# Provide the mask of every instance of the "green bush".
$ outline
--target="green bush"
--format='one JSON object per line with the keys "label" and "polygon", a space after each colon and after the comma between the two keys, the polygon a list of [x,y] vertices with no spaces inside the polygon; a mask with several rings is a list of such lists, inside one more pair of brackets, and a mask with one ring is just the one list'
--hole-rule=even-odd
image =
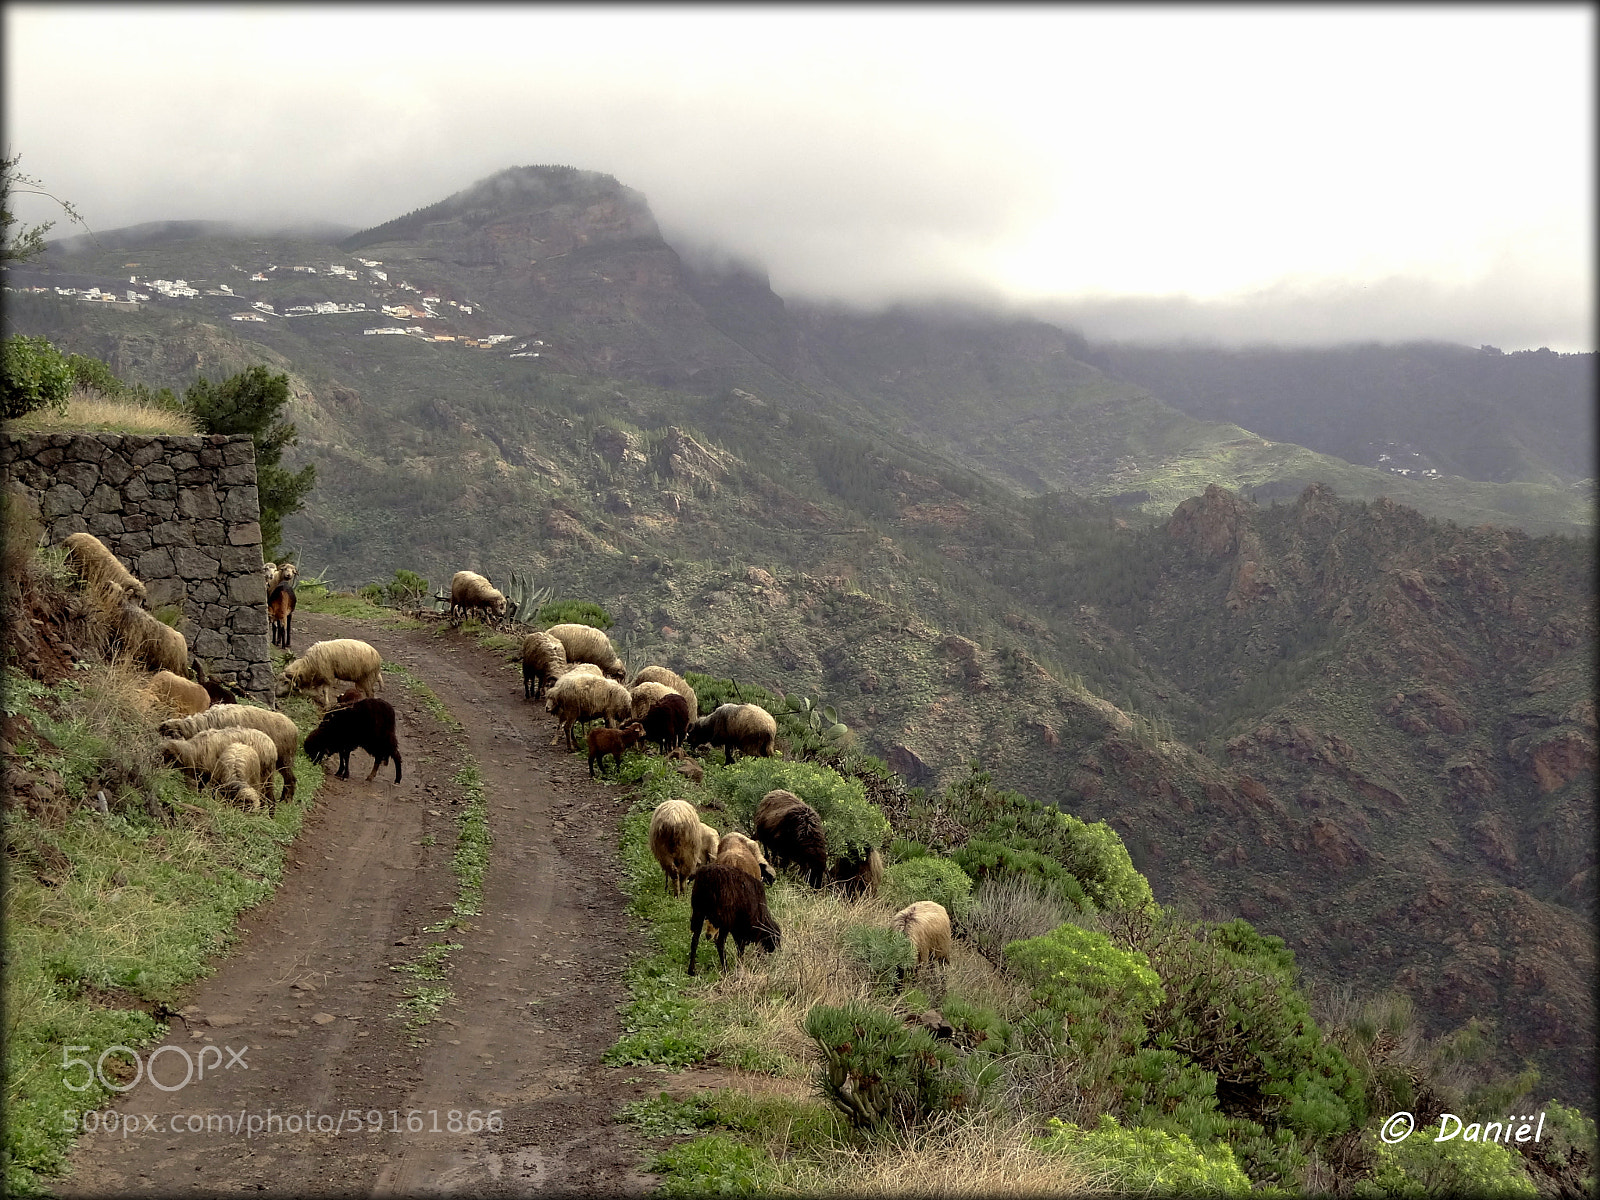
{"label": "green bush", "polygon": [[1165,998],[1161,981],[1142,952],[1118,949],[1105,935],[1068,923],[1041,937],[1013,943],[1004,952],[1013,969],[1034,985],[1034,999],[1060,1017],[1079,1044],[1114,1034],[1129,1051],[1138,1045],[1143,1035],[1143,1023]]}
{"label": "green bush", "polygon": [[581,600],[563,600],[543,605],[538,612],[537,621],[546,628],[559,624],[585,624],[601,630],[607,630],[615,624],[610,614],[597,603]]}
{"label": "green bush", "polygon": [[1045,1152],[1070,1153],[1095,1173],[1104,1172],[1110,1177],[1099,1189],[1121,1195],[1226,1197],[1246,1195],[1252,1185],[1226,1144],[1214,1144],[1202,1149],[1185,1134],[1171,1134],[1148,1128],[1125,1129],[1109,1116],[1101,1115],[1097,1129],[1088,1130],[1051,1118],[1051,1132],[1038,1143]]}
{"label": "green bush", "polygon": [[864,859],[871,849],[882,847],[890,832],[889,822],[879,807],[867,800],[860,779],[843,777],[831,768],[812,763],[772,758],[747,758],[718,771],[707,773],[707,787],[725,802],[730,818],[742,828],[750,829],[756,807],[767,792],[779,788],[791,791],[816,810],[822,820],[831,858]]}
{"label": "green bush", "polygon": [[0,418],[11,420],[45,407],[64,413],[74,381],[73,368],[45,337],[30,337],[19,334],[6,338],[0,346]]}
{"label": "green bush", "polygon": [[777,1166],[766,1152],[723,1134],[710,1134],[669,1148],[656,1157],[648,1169],[664,1177],[658,1194],[672,1196],[744,1195],[761,1191],[776,1178]]}
{"label": "green bush", "polygon": [[854,925],[845,932],[845,946],[848,954],[865,968],[875,986],[890,989],[896,986],[903,972],[912,969],[916,963],[916,953],[909,939],[894,929]]}
{"label": "green bush", "polygon": [[973,881],[956,862],[943,858],[921,857],[898,863],[886,868],[882,893],[886,901],[897,910],[917,901],[930,900],[941,904],[955,921],[965,917],[971,903]]}
{"label": "green bush", "polygon": [[416,607],[430,592],[429,580],[417,573],[404,569],[399,569],[384,589],[391,603],[399,607]]}
{"label": "green bush", "polygon": [[1436,1141],[1440,1127],[1436,1125],[1416,1131],[1399,1143],[1390,1144],[1368,1134],[1374,1159],[1370,1177],[1358,1182],[1353,1190],[1356,1196],[1366,1198],[1460,1195],[1482,1198],[1535,1196],[1539,1191],[1510,1150],[1500,1144],[1484,1141],[1463,1142],[1459,1136],[1443,1142]]}
{"label": "green bush", "polygon": [[972,1003],[954,995],[947,995],[938,1011],[954,1029],[954,1041],[965,1051],[977,1051],[996,1056],[1009,1053],[1017,1047],[1013,1027],[990,1008]]}
{"label": "green bush", "polygon": [[357,589],[357,595],[374,605],[378,605],[385,593],[384,585],[375,583],[369,583]]}
{"label": "green bush", "polygon": [[826,1098],[857,1130],[873,1133],[914,1126],[940,1113],[960,1110],[978,1101],[984,1079],[971,1080],[953,1049],[938,1042],[925,1029],[908,1029],[895,1014],[871,1005],[854,1003],[838,1008],[816,1004],[807,1015],[804,1029],[817,1046],[823,1060],[821,1087]]}

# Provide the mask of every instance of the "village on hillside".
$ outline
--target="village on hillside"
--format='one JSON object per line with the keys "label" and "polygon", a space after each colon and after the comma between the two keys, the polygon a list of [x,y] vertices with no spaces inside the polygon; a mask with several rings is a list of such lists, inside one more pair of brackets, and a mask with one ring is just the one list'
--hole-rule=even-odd
{"label": "village on hillside", "polygon": [[[396,336],[484,351],[500,348],[511,358],[539,358],[547,348],[542,338],[519,338],[511,333],[468,334],[450,323],[457,317],[477,317],[480,325],[484,313],[477,302],[445,298],[403,280],[391,281],[380,260],[354,259],[365,270],[371,305],[366,300],[340,301],[325,300],[283,307],[263,299],[250,299],[225,282],[203,289],[186,279],[144,278],[132,273],[121,291],[99,287],[5,286],[5,293],[49,294],[131,311],[156,299],[183,302],[205,298],[246,302],[249,307],[226,313],[231,321],[262,323],[277,320],[356,315],[384,317],[396,323],[362,327],[362,336]],[[318,276],[362,285],[363,271],[343,263],[321,262],[312,264],[269,265],[246,272],[245,268],[229,264],[252,283],[271,282],[277,274]],[[417,299],[392,302],[396,290],[412,293]],[[125,263],[124,268],[138,268],[139,262]]]}

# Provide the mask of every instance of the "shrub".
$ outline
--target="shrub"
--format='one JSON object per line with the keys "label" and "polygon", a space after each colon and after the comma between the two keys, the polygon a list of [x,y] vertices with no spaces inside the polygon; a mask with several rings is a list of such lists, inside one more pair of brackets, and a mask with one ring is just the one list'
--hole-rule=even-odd
{"label": "shrub", "polygon": [[893,989],[903,973],[916,965],[915,951],[909,939],[893,929],[855,925],[846,931],[845,944],[850,956],[865,967],[875,986]]}
{"label": "shrub", "polygon": [[1105,935],[1066,922],[1051,933],[1007,946],[1005,954],[1012,967],[1034,984],[1034,999],[1062,1018],[1077,1042],[1116,1033],[1129,1050],[1138,1044],[1143,1032],[1142,1023],[1166,997],[1160,980],[1143,952],[1118,949]]}
{"label": "shrub", "polygon": [[993,963],[1001,963],[1006,946],[1012,942],[1041,936],[1058,927],[1067,916],[1065,905],[1043,886],[1021,876],[1002,876],[979,884],[962,921],[964,932],[980,952]]}
{"label": "shrub", "polygon": [[1415,1131],[1401,1142],[1390,1144],[1368,1134],[1374,1160],[1370,1177],[1358,1182],[1353,1190],[1357,1197],[1423,1197],[1429,1195],[1464,1195],[1483,1198],[1535,1196],[1539,1191],[1507,1147],[1488,1141],[1463,1142],[1459,1137],[1437,1142],[1438,1125]]}
{"label": "shrub", "polygon": [[822,820],[831,858],[864,859],[870,851],[883,845],[890,832],[889,823],[879,807],[867,800],[860,779],[843,777],[831,768],[810,763],[772,758],[748,758],[707,776],[707,786],[725,802],[731,819],[749,829],[757,806],[766,792],[781,788],[791,791],[816,810]]}
{"label": "shrub", "polygon": [[409,570],[399,569],[392,580],[385,587],[385,591],[391,603],[399,607],[417,607],[430,592],[429,579]]}
{"label": "shrub", "polygon": [[963,919],[971,904],[972,880],[961,867],[949,859],[924,857],[894,864],[885,870],[883,893],[887,903],[897,910],[917,901],[932,900],[942,905],[954,920]]}
{"label": "shrub", "polygon": [[537,621],[546,628],[559,624],[571,623],[588,625],[603,631],[614,626],[614,619],[597,603],[581,600],[564,600],[545,604],[538,610]]}
{"label": "shrub", "polygon": [[1251,1191],[1251,1184],[1225,1143],[1200,1148],[1187,1136],[1145,1128],[1125,1129],[1110,1117],[1101,1115],[1097,1129],[1087,1130],[1052,1118],[1051,1133],[1039,1141],[1040,1148],[1048,1152],[1087,1155],[1090,1167],[1109,1174],[1105,1190],[1121,1194],[1153,1196],[1241,1196]]}
{"label": "shrub", "polygon": [[18,334],[5,338],[0,347],[0,418],[11,420],[46,406],[64,414],[74,381],[73,369],[56,348],[45,337],[30,337]]}
{"label": "shrub", "polygon": [[822,1090],[827,1099],[859,1131],[877,1133],[918,1125],[939,1113],[964,1109],[977,1100],[984,1080],[968,1080],[955,1051],[935,1041],[925,1029],[908,1029],[896,1015],[875,1006],[855,1002],[840,1008],[815,1004],[806,1016],[805,1031],[814,1041],[823,1059]]}

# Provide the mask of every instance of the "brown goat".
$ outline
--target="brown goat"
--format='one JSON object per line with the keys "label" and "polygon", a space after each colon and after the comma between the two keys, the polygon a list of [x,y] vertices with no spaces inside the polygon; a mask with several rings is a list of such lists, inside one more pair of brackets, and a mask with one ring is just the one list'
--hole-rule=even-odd
{"label": "brown goat", "polygon": [[607,755],[615,755],[617,769],[620,769],[623,753],[644,741],[645,735],[644,727],[638,721],[630,721],[619,729],[595,728],[588,731],[587,738],[589,773],[594,776],[596,759],[600,760],[603,772],[604,760]]}
{"label": "brown goat", "polygon": [[292,616],[296,606],[296,594],[294,588],[288,584],[280,582],[269,595],[268,611],[272,629],[272,645],[290,649],[292,636]]}
{"label": "brown goat", "polygon": [[695,976],[698,945],[703,928],[709,922],[718,930],[715,941],[721,967],[726,970],[725,943],[729,934],[733,934],[741,959],[747,944],[754,942],[768,952],[776,951],[781,943],[781,930],[767,907],[764,887],[736,864],[715,862],[700,869],[696,875],[691,893],[691,945],[687,974]]}

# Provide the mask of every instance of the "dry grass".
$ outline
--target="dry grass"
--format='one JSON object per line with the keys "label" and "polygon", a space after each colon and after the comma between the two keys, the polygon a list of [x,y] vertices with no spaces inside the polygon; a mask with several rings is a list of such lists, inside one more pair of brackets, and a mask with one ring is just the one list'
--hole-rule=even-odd
{"label": "dry grass", "polygon": [[991,1121],[945,1120],[911,1131],[905,1131],[870,1146],[835,1145],[819,1156],[791,1159],[783,1183],[803,1195],[994,1197],[1102,1193],[1111,1181],[1072,1156],[1044,1153],[1034,1147],[1031,1131],[1024,1125]]}
{"label": "dry grass", "polygon": [[69,397],[65,414],[49,408],[38,410],[12,422],[11,427],[18,431],[101,431],[146,434],[195,435],[201,431],[189,415],[150,405],[108,397],[98,392],[75,390]]}

